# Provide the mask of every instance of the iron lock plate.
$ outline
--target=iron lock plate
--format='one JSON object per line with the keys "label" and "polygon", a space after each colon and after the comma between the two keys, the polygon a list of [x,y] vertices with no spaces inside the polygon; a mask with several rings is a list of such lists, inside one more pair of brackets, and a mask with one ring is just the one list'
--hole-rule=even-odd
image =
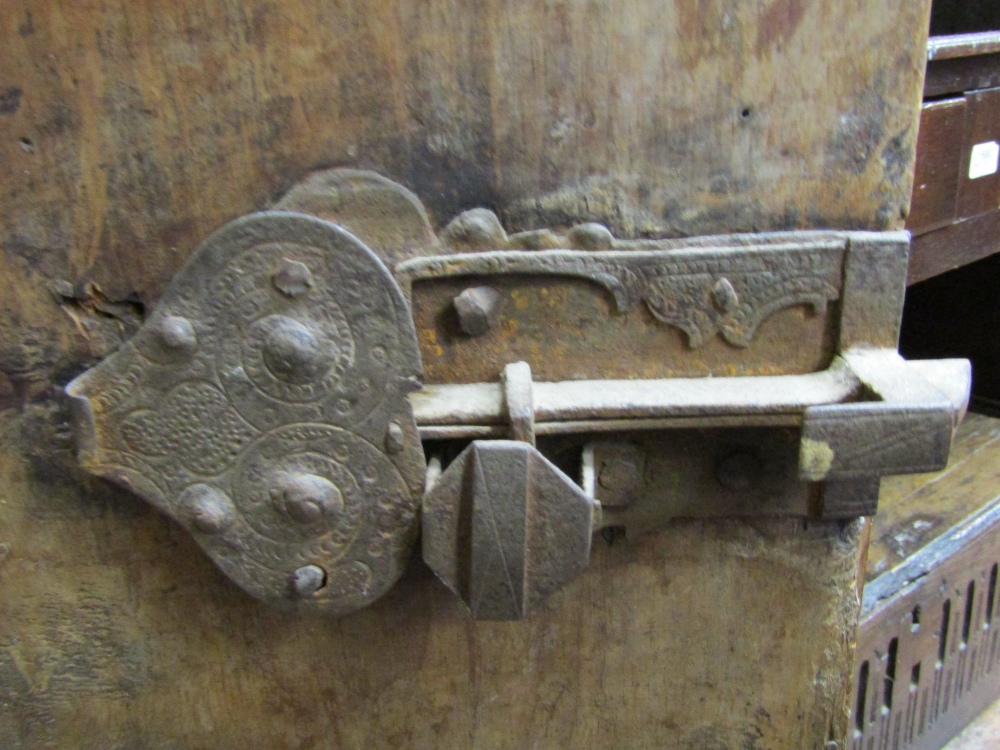
{"label": "iron lock plate", "polygon": [[942,468],[969,395],[970,373],[966,360],[906,362],[895,352],[909,241],[905,233],[803,231],[676,240],[619,240],[595,223],[507,235],[496,216],[482,208],[464,213],[436,236],[418,199],[402,187],[371,173],[337,169],[312,176],[271,210],[237,219],[210,236],[192,255],[138,334],[113,355],[71,383],[81,462],[88,471],[128,487],[185,526],[219,567],[250,594],[284,608],[340,614],[365,606],[389,589],[408,565],[422,527],[424,559],[479,618],[519,619],[586,567],[592,533],[611,526],[635,533],[658,529],[673,518],[769,515],[840,518],[874,513],[880,476]]}

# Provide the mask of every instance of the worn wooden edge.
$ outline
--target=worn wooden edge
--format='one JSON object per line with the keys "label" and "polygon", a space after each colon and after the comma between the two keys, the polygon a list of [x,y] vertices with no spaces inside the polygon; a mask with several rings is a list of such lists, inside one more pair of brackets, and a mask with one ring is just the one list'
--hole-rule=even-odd
{"label": "worn wooden edge", "polygon": [[911,285],[952,270],[1000,252],[1000,208],[917,236],[912,241],[907,278],[907,284]]}
{"label": "worn wooden edge", "polygon": [[966,116],[966,100],[964,96],[956,95],[923,103],[918,136],[913,193],[906,228],[915,236],[949,224],[954,221],[959,179],[959,171],[964,143],[955,135],[963,132]]}
{"label": "worn wooden edge", "polygon": [[946,469],[941,472],[883,478],[877,514],[874,518],[869,560],[864,572],[865,579],[871,581],[893,568],[956,525],[977,512],[993,498],[993,489],[1000,477],[1000,420],[980,413],[972,413],[967,416],[957,430]]}
{"label": "worn wooden edge", "polygon": [[1000,523],[1000,494],[979,511],[954,526],[941,536],[907,558],[899,565],[865,585],[862,601],[862,623],[877,616],[881,609],[910,587],[917,584],[934,568],[942,564],[944,560],[959,552],[973,540],[988,532]]}
{"label": "worn wooden edge", "polygon": [[845,748],[853,750],[902,746],[916,750],[937,750],[996,698],[1000,683],[997,678],[1000,653],[995,602],[997,560],[1000,553],[1000,497],[953,528],[947,534],[906,561],[867,589],[859,628],[852,706],[852,729]]}
{"label": "worn wooden edge", "polygon": [[923,92],[925,98],[961,93],[972,90],[987,88],[1000,85],[1000,51],[968,57],[940,58],[928,61]]}

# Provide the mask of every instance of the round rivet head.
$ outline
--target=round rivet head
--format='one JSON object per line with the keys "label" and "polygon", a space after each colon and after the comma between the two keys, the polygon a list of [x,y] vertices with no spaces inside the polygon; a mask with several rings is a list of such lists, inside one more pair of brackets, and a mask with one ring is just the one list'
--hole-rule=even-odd
{"label": "round rivet head", "polygon": [[326,515],[335,513],[343,509],[343,498],[339,489],[331,482],[323,477],[306,473],[288,473],[282,472],[276,477],[272,486],[271,497],[276,507],[295,522],[303,524],[311,524],[317,522]]}
{"label": "round rivet head", "polygon": [[573,227],[567,235],[570,243],[573,248],[589,250],[611,250],[614,245],[614,237],[606,227],[597,223],[585,223]]}
{"label": "round rivet head", "polygon": [[507,243],[507,235],[495,213],[485,208],[476,208],[464,212],[452,220],[441,233],[441,239],[444,244],[467,250],[492,250],[504,248]]}
{"label": "round rivet head", "polygon": [[739,297],[732,283],[727,279],[723,277],[718,279],[712,289],[712,294],[713,300],[716,306],[721,312],[728,313],[733,311],[740,303]]}
{"label": "round rivet head", "polygon": [[166,316],[160,320],[156,330],[157,336],[161,344],[168,350],[180,353],[189,353],[197,349],[197,338],[192,322],[186,318],[179,316]]}
{"label": "round rivet head", "polygon": [[306,565],[296,570],[293,575],[292,580],[293,591],[300,597],[307,597],[314,594],[325,586],[327,574],[323,568],[317,565]]}
{"label": "round rivet head", "polygon": [[189,488],[184,493],[180,501],[189,508],[189,516],[190,522],[194,529],[204,534],[213,535],[221,533],[231,526],[234,519],[234,513],[232,504],[228,496],[220,490],[209,485],[199,484]]}
{"label": "round rivet head", "polygon": [[297,297],[307,293],[313,285],[313,278],[309,269],[304,263],[286,258],[283,258],[272,275],[272,283],[281,293],[289,297]]}
{"label": "round rivet head", "polygon": [[639,460],[630,456],[614,457],[602,464],[600,469],[598,479],[601,486],[612,491],[623,493],[633,493],[642,485],[642,471]]}
{"label": "round rivet head", "polygon": [[403,450],[405,443],[405,436],[402,428],[399,423],[394,421],[389,424],[385,438],[385,445],[386,451],[390,454],[397,454]]}
{"label": "round rivet head", "polygon": [[268,333],[264,345],[264,360],[269,370],[279,377],[311,377],[322,362],[323,356],[319,341],[311,329],[293,318],[280,317]]}

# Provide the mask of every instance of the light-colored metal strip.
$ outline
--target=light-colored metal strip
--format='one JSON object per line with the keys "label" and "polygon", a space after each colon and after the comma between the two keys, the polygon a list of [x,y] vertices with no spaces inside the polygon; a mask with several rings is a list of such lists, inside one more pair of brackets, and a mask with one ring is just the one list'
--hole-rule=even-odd
{"label": "light-colored metal strip", "polygon": [[[857,394],[861,383],[840,360],[825,371],[801,375],[748,377],[578,381],[534,384],[536,432],[553,432],[552,423],[604,420],[649,420],[671,418],[704,418],[743,415],[749,417],[785,415],[790,420],[808,406],[842,402]],[[428,427],[471,427],[470,435],[480,428],[506,424],[507,418],[503,389],[499,383],[431,385],[411,395],[415,417],[422,430]]]}
{"label": "light-colored metal strip", "polygon": [[[674,417],[647,419],[619,419],[568,421],[536,423],[534,432],[536,436],[549,435],[582,434],[655,430],[697,429],[735,427],[799,427],[802,423],[802,414],[797,412],[744,416],[734,415],[719,415],[696,417]],[[506,425],[420,425],[419,430],[420,437],[425,440],[506,438],[511,430]]]}
{"label": "light-colored metal strip", "polygon": [[927,61],[976,56],[1000,52],[1000,31],[986,31],[982,32],[933,37],[929,39],[927,49]]}

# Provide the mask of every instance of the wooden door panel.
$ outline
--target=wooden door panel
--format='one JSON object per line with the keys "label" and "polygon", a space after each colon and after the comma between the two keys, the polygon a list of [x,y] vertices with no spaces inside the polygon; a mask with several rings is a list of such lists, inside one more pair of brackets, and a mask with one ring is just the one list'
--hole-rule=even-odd
{"label": "wooden door panel", "polygon": [[510,231],[599,220],[621,237],[658,237],[769,229],[900,227],[909,201],[929,2],[805,0],[651,0],[581,3],[268,1],[84,2],[11,0],[0,18],[0,212],[0,404],[0,745],[5,747],[266,748],[277,747],[508,747],[813,748],[843,736],[857,605],[855,585],[863,523],[689,521],[640,539],[597,544],[589,570],[525,623],[476,623],[417,560],[405,580],[375,607],[339,620],[294,618],[265,609],[226,581],[181,530],[128,494],[84,476],[76,467],[61,386],[130,335],[199,240],[228,219],[268,205],[305,174],[330,165],[373,169],[409,187],[428,208],[435,229],[464,209],[483,205],[499,212]]}

